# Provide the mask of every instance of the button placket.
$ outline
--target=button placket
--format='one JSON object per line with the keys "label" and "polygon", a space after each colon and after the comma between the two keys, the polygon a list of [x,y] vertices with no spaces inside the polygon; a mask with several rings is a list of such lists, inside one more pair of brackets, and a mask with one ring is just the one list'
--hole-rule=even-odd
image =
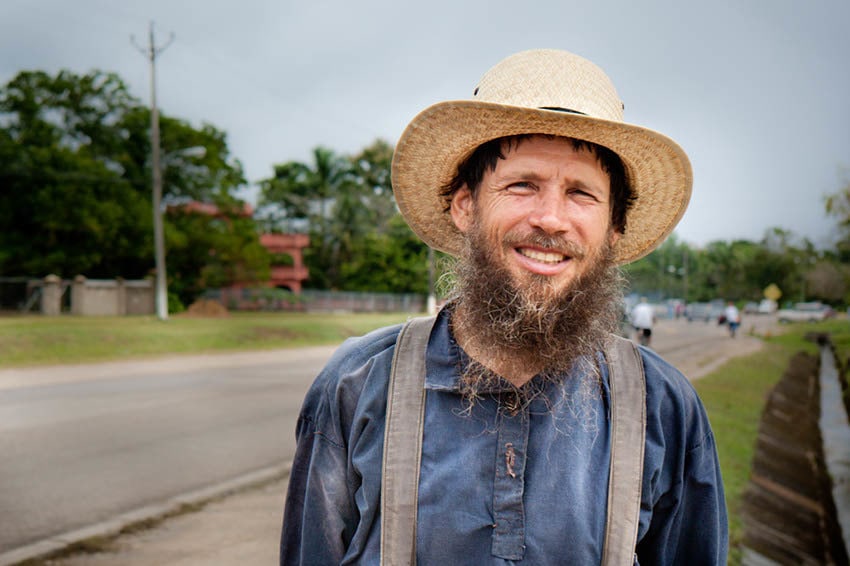
{"label": "button placket", "polygon": [[529,421],[526,408],[521,407],[519,398],[512,392],[505,400],[499,416],[498,437],[493,496],[494,527],[491,550],[493,555],[508,560],[522,560],[525,548],[524,540],[525,522],[523,501],[524,489],[524,477],[529,431]]}

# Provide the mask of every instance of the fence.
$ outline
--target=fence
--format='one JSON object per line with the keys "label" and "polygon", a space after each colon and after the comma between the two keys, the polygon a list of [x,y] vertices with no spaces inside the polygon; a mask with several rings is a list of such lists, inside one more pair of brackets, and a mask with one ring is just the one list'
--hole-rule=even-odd
{"label": "fence", "polygon": [[[79,274],[74,280],[63,280],[54,274],[43,279],[21,278],[7,278],[1,282],[9,303],[2,306],[24,312],[37,310],[46,315],[58,315],[65,312],[81,316],[105,316],[146,315],[156,313],[153,280],[89,279]],[[274,288],[208,290],[203,297],[216,300],[230,310],[253,310],[341,313],[362,312],[398,312],[421,313],[427,309],[424,295],[406,294],[305,290],[298,294]]]}
{"label": "fence", "polygon": [[204,298],[217,300],[230,310],[251,310],[346,313],[357,312],[409,312],[413,313],[424,312],[426,307],[425,296],[417,294],[404,294],[305,290],[298,294],[271,288],[243,289],[231,289],[209,290],[204,294]]}
{"label": "fence", "polygon": [[341,292],[308,290],[302,292],[301,299],[306,310],[312,312],[423,312],[425,308],[425,299],[424,295],[414,294],[370,293],[362,292]]}
{"label": "fence", "polygon": [[[28,277],[0,277],[0,311],[11,311],[26,312],[34,309],[40,306],[41,287],[32,287],[33,279]],[[40,283],[43,280],[34,280]]]}

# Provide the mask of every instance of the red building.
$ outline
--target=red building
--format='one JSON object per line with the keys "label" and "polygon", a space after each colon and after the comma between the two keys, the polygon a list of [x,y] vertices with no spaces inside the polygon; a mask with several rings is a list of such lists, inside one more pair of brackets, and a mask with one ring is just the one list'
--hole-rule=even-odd
{"label": "red building", "polygon": [[[261,234],[259,241],[274,258],[270,268],[270,280],[262,283],[248,281],[235,283],[229,287],[222,289],[221,299],[225,305],[235,303],[241,305],[250,297],[245,297],[245,290],[259,286],[279,288],[288,290],[295,294],[300,294],[303,282],[309,277],[309,273],[303,261],[303,249],[309,245],[309,237],[305,234]],[[192,201],[187,203],[168,208],[178,208],[182,211],[216,217],[224,216],[215,204]],[[245,203],[239,215],[249,217],[253,215],[253,209],[249,204]]]}
{"label": "red building", "polygon": [[305,234],[262,234],[259,241],[271,254],[278,255],[284,254],[292,258],[292,265],[286,265],[280,264],[271,266],[271,274],[269,285],[278,288],[286,288],[296,294],[301,292],[303,282],[308,278],[309,274],[307,269],[303,262],[303,249],[309,245],[309,237]]}

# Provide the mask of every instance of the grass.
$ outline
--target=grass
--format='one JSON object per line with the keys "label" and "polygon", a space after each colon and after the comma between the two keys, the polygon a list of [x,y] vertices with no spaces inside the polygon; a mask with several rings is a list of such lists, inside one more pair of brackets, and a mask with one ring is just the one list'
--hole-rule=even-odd
{"label": "grass", "polygon": [[0,367],[7,367],[92,362],[173,354],[287,348],[338,343],[348,337],[363,334],[373,329],[406,320],[410,315],[406,313],[368,314],[238,313],[225,318],[194,318],[175,316],[164,322],[152,316],[126,317],[0,317]]}
{"label": "grass", "polygon": [[694,383],[706,408],[715,434],[725,489],[730,523],[730,549],[729,564],[740,565],[743,526],[740,514],[741,499],[748,483],[761,414],[771,389],[781,379],[791,357],[798,351],[817,353],[817,346],[803,337],[808,331],[829,332],[841,360],[850,349],[850,327],[846,320],[815,324],[789,325],[784,333],[767,338],[765,346],[760,352],[749,356],[733,359],[711,374]]}

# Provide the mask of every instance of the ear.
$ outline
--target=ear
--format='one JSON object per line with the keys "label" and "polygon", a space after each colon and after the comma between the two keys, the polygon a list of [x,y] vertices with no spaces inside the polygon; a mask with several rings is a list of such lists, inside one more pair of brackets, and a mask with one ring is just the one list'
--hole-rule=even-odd
{"label": "ear", "polygon": [[465,234],[472,223],[472,217],[474,210],[474,198],[470,190],[464,184],[454,195],[451,202],[450,211],[452,219],[457,229]]}
{"label": "ear", "polygon": [[618,241],[623,234],[616,229],[612,228],[609,232],[609,243],[612,248]]}

